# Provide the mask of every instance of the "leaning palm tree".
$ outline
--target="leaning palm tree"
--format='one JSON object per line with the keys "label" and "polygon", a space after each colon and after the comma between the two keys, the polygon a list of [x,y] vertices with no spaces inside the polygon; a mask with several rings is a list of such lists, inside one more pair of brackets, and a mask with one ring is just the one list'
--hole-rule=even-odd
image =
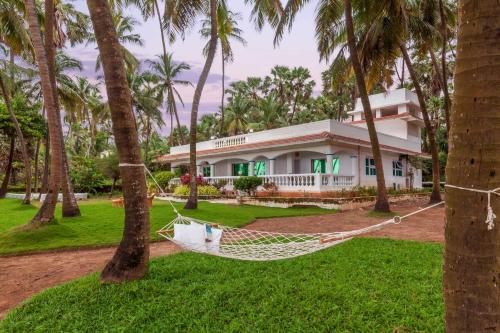
{"label": "leaning palm tree", "polygon": [[[493,219],[493,213],[500,217],[500,197],[492,193],[490,198],[478,190],[491,190],[500,187],[500,111],[499,107],[500,95],[499,83],[500,73],[500,7],[497,0],[459,0],[459,11],[456,64],[455,68],[452,119],[450,134],[450,147],[446,172],[448,185],[455,185],[469,190],[448,187],[446,191],[446,213],[443,287],[444,291],[446,332],[498,332],[500,328],[499,266],[500,260],[500,221]],[[485,221],[489,211],[491,222],[491,231]]]}
{"label": "leaning palm tree", "polygon": [[148,268],[149,252],[149,212],[146,203],[147,190],[144,169],[142,162],[137,130],[132,107],[132,100],[127,80],[123,56],[122,47],[119,41],[109,4],[107,0],[88,0],[87,3],[95,32],[95,36],[101,57],[113,126],[113,131],[116,143],[124,193],[125,203],[125,226],[122,240],[113,257],[107,264],[103,270],[100,277],[102,281],[111,282],[120,282],[128,280],[141,279],[146,273]]}
{"label": "leaning palm tree", "polygon": [[[219,127],[222,134],[225,112],[224,114],[225,88],[225,67],[226,63],[234,62],[234,55],[231,43],[232,40],[236,41],[246,46],[246,42],[242,35],[242,30],[237,27],[237,21],[242,19],[238,13],[234,13],[228,9],[225,2],[220,2],[217,7],[217,33],[221,48],[221,55],[222,71],[221,86],[222,90],[221,95],[220,122]],[[200,33],[204,38],[210,38],[211,34],[211,21],[209,17],[203,21]],[[209,50],[209,41],[205,46],[203,50],[204,55],[206,56]]]}
{"label": "leaning palm tree", "polygon": [[[188,86],[193,84],[189,81],[177,78],[184,72],[192,68],[187,63],[181,62],[177,63],[173,61],[173,55],[167,53],[167,55],[162,55],[157,57],[158,59],[153,61],[147,60],[150,66],[152,71],[158,78],[158,84],[164,96],[166,96],[167,112],[171,117],[175,116],[176,121],[180,136],[180,144],[185,144],[185,139],[180,130],[180,122],[177,107],[177,103],[176,99],[184,106],[183,100],[176,86]],[[172,140],[173,136],[170,134],[171,141],[171,145],[173,144]],[[171,125],[171,133],[173,130],[172,123]]]}
{"label": "leaning palm tree", "polygon": [[[47,196],[39,210],[32,220],[33,224],[41,224],[49,222],[53,220],[57,197],[61,183],[61,171],[63,166],[62,151],[62,140],[58,126],[55,86],[51,81],[49,66],[46,50],[42,39],[41,30],[37,14],[35,0],[24,0],[27,19],[36,60],[41,80],[44,105],[47,112],[47,116],[49,127],[49,132],[51,156],[51,165],[52,169]],[[51,127],[55,130],[50,130]]]}
{"label": "leaning palm tree", "polygon": [[198,110],[201,97],[215,54],[217,45],[217,0],[195,0],[183,1],[167,0],[165,14],[166,22],[165,22],[170,32],[183,34],[196,23],[196,18],[201,15],[205,16],[208,10],[210,14],[211,25],[211,29],[209,45],[204,66],[196,86],[192,104],[190,124],[190,174],[192,175],[190,183],[190,194],[187,202],[185,206],[186,209],[197,209],[197,186],[195,174],[197,169],[196,160],[196,137]]}

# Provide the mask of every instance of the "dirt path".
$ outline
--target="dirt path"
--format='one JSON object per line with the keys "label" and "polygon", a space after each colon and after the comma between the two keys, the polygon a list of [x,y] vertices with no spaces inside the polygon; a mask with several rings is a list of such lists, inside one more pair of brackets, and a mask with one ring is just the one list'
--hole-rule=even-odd
{"label": "dirt path", "polygon": [[[101,249],[66,251],[7,257],[0,257],[0,319],[4,317],[8,310],[16,306],[25,299],[45,289],[93,272],[99,271],[114,253],[115,247]],[[368,226],[387,219],[387,217],[367,217],[367,210],[355,210],[332,215],[295,217],[264,219],[257,221],[245,227],[257,230],[262,230],[288,232],[325,232],[350,230]],[[369,234],[370,237],[387,237],[399,239],[439,242],[444,242],[444,210],[441,206],[408,218],[401,224],[392,226]],[[171,243],[161,242],[151,244],[151,257],[166,255],[179,251],[178,247]],[[392,209],[400,215],[411,212],[425,205],[425,200],[394,204]]]}

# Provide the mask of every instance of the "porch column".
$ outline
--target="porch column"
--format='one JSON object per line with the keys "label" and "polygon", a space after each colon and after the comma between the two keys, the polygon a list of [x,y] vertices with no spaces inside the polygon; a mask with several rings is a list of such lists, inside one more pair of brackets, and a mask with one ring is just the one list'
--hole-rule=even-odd
{"label": "porch column", "polygon": [[376,111],[375,114],[376,118],[380,118],[381,116],[381,110],[379,109],[374,110]]}
{"label": "porch column", "polygon": [[253,161],[249,161],[248,164],[248,175],[250,176],[254,176],[254,170],[255,162]]}
{"label": "porch column", "polygon": [[328,184],[329,186],[333,186],[334,185],[333,182],[333,154],[329,153],[324,155],[326,155],[326,166],[325,170],[327,175],[328,175]]}
{"label": "porch column", "polygon": [[293,153],[288,153],[286,157],[286,173],[289,174],[293,174]]}
{"label": "porch column", "polygon": [[215,164],[210,164],[210,177],[215,177]]}
{"label": "porch column", "polygon": [[274,175],[275,173],[275,159],[269,159],[269,175]]}
{"label": "porch column", "polygon": [[177,169],[177,167],[171,166],[171,172],[175,174]]}
{"label": "porch column", "polygon": [[201,175],[203,174],[202,165],[197,165],[197,175]]}
{"label": "porch column", "polygon": [[351,175],[353,175],[354,176],[352,184],[352,186],[356,186],[358,183],[359,176],[358,160],[358,156],[352,155],[351,157],[350,155],[351,161]]}

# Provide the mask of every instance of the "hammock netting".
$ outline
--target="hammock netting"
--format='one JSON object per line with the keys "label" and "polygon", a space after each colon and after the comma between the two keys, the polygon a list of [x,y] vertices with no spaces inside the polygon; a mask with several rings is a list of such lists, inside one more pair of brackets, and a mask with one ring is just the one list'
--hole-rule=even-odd
{"label": "hammock netting", "polygon": [[354,236],[380,229],[386,225],[399,223],[399,219],[393,219],[361,229],[343,232],[319,233],[287,233],[271,232],[225,226],[184,216],[178,214],[177,218],[158,231],[158,234],[183,248],[191,251],[210,254],[233,259],[257,261],[265,261],[291,258],[311,253],[334,246],[349,240]]}

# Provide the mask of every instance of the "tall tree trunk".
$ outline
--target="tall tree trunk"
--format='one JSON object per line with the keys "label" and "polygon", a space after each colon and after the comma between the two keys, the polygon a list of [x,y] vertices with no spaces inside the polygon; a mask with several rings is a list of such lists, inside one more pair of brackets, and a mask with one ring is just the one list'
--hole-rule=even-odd
{"label": "tall tree trunk", "polygon": [[221,136],[224,135],[224,121],[225,111],[224,107],[225,91],[225,64],[224,53],[222,45],[221,46],[222,67],[222,83],[221,104],[221,113],[220,126],[220,130],[219,132]]}
{"label": "tall tree trunk", "polygon": [[158,2],[157,0],[153,0],[154,2],[154,7],[157,13],[160,28],[160,32],[162,44],[164,58],[165,60],[167,56],[166,43],[164,33],[163,25],[160,11],[159,7]]}
{"label": "tall tree trunk", "polygon": [[10,178],[12,171],[12,167],[15,150],[15,136],[11,136],[10,139],[10,143],[9,154],[7,164],[5,170],[5,175],[0,188],[0,199],[6,198],[5,197],[8,190],[8,186]]}
{"label": "tall tree trunk", "polygon": [[351,0],[344,0],[344,5],[346,28],[349,49],[352,65],[355,73],[356,81],[363,107],[366,122],[372,148],[372,152],[375,163],[377,183],[377,198],[374,210],[381,212],[389,212],[390,208],[388,199],[381,154],[378,138],[374,122],[370,103],[365,83],[364,75],[358,56],[357,48],[353,24],[351,2]]}
{"label": "tall tree trunk", "polygon": [[428,137],[430,152],[431,152],[432,160],[433,186],[430,198],[431,203],[441,202],[440,185],[440,168],[438,148],[436,141],[435,129],[431,122],[428,112],[424,96],[420,84],[419,78],[418,78],[406,48],[404,42],[400,44],[400,48],[409,73],[414,85],[417,96],[419,101],[420,107]]}
{"label": "tall tree trunk", "polygon": [[36,63],[37,61],[41,82],[44,105],[46,110],[49,129],[51,155],[51,165],[52,169],[46,198],[31,223],[37,223],[37,224],[49,222],[54,219],[54,213],[57,202],[57,197],[61,181],[62,158],[61,147],[61,142],[57,128],[57,114],[53,88],[51,83],[46,52],[42,39],[38,17],[34,0],[24,0],[29,25],[29,29],[35,53]]}
{"label": "tall tree trunk", "polygon": [[201,74],[197,83],[194,95],[191,113],[190,132],[190,192],[188,200],[185,205],[185,209],[196,209],[198,202],[196,177],[197,173],[196,156],[196,147],[197,125],[198,109],[203,89],[213,62],[217,45],[217,16],[216,12],[217,8],[217,0],[210,0],[211,38],[210,36],[209,47],[206,60]]}
{"label": "tall tree trunk", "polygon": [[[448,184],[468,188],[490,190],[500,187],[500,111],[499,107],[500,95],[500,8],[498,0],[460,0],[459,5],[457,52],[454,80],[455,85],[450,136],[450,147],[446,172]],[[446,188],[446,206],[444,276],[445,319],[447,332],[500,332],[500,294],[499,290],[500,272],[500,222],[497,217],[493,230],[488,230],[485,223],[487,198],[485,193],[480,193],[451,188]],[[491,206],[496,215],[500,217],[500,196],[492,195]]]}
{"label": "tall tree trunk", "polygon": [[170,115],[170,131],[169,142],[170,148],[173,147],[174,143],[173,142],[173,135],[174,131],[173,118],[173,112],[171,109],[169,113]]}
{"label": "tall tree trunk", "polygon": [[[40,175],[39,168],[39,158],[41,143],[42,142],[41,138],[38,138],[36,142],[35,154],[34,159],[34,173],[35,171],[34,178],[34,191],[39,193],[39,173]],[[45,109],[43,106],[42,111],[42,118],[46,117],[45,116]]]}
{"label": "tall tree trunk", "polygon": [[100,276],[101,281],[118,282],[142,278],[147,273],[149,256],[149,212],[146,202],[147,194],[146,181],[137,132],[133,113],[131,96],[127,81],[121,47],[116,34],[115,27],[110,8],[107,0],[86,0],[95,32],[97,42],[101,57],[110,109],[119,162],[122,163],[121,172],[125,210],[125,226],[122,240],[113,257],[107,264]]}
{"label": "tall tree trunk", "polygon": [[442,89],[444,96],[444,103],[446,124],[447,134],[448,134],[450,129],[451,107],[451,100],[449,95],[448,86],[446,53],[448,36],[447,35],[447,28],[446,19],[444,11],[443,1],[439,0],[440,17],[441,21],[442,39],[441,62],[442,72],[442,80],[443,84]]}
{"label": "tall tree trunk", "polygon": [[[59,143],[62,156],[61,182],[63,193],[62,213],[63,217],[72,217],[81,215],[76,199],[74,195],[73,188],[69,175],[69,169],[67,156],[63,137],[61,117],[59,108],[58,97],[55,73],[55,52],[54,35],[55,13],[55,8],[53,0],[45,0],[45,45],[48,64],[50,81],[52,88],[54,102],[56,115],[57,125],[54,129],[57,133],[60,143]],[[51,142],[54,146],[54,141]]]}
{"label": "tall tree trunk", "polygon": [[41,194],[47,193],[49,184],[49,180],[50,160],[50,141],[48,133],[45,142],[45,147],[44,154],[45,152],[44,161],[44,168],[42,177],[41,186],[39,193],[39,197],[38,200],[40,200],[41,196]]}
{"label": "tall tree trunk", "polygon": [[177,108],[172,90],[169,87],[169,94],[171,98],[171,103],[173,112],[175,116],[178,130],[179,134],[178,134],[181,146],[185,144],[184,132],[183,134],[182,130],[178,114]]}
{"label": "tall tree trunk", "polygon": [[22,131],[11,104],[10,95],[5,85],[1,74],[0,76],[0,89],[1,89],[5,104],[9,114],[11,120],[14,125],[16,132],[16,134],[19,139],[25,170],[25,197],[23,200],[23,204],[31,204],[31,168],[30,157],[28,151],[27,143],[22,132]]}

